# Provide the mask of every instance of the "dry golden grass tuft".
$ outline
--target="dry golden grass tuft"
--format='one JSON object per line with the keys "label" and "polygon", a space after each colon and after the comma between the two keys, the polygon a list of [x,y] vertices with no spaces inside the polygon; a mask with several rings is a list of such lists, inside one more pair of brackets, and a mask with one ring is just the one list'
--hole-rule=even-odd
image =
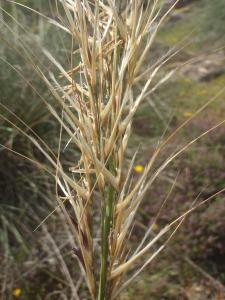
{"label": "dry golden grass tuft", "polygon": [[[105,0],[63,0],[55,1],[58,14],[57,20],[47,20],[71,36],[70,70],[66,70],[53,56],[49,51],[43,48],[43,53],[60,72],[58,79],[52,72],[49,79],[36,65],[33,70],[44,80],[57,102],[57,109],[44,98],[45,104],[61,125],[58,154],[54,154],[48,147],[36,138],[27,135],[52,165],[57,188],[56,190],[58,203],[64,213],[77,244],[74,251],[84,272],[89,290],[93,299],[108,300],[117,298],[120,292],[137,277],[142,270],[161,252],[188,214],[211,198],[193,206],[181,216],[160,230],[153,239],[150,234],[152,227],[150,227],[136,249],[132,252],[128,249],[129,239],[133,228],[136,213],[146,192],[169,163],[200,138],[204,136],[208,131],[174,152],[159,166],[155,168],[155,163],[160,153],[177,133],[182,128],[215,99],[210,99],[207,104],[195,113],[168,137],[159,142],[154,153],[136,181],[131,177],[136,155],[130,161],[128,171],[125,166],[126,152],[134,115],[141,103],[174,73],[170,72],[159,78],[158,74],[160,69],[177,50],[168,53],[146,69],[145,64],[158,30],[170,12],[178,1],[162,14],[158,0],[150,1],[127,1],[124,6],[121,1]],[[67,146],[79,149],[80,161],[68,170],[61,164],[61,138],[64,131],[70,137]],[[135,86],[148,77],[139,94],[134,94]],[[101,254],[96,250],[101,226],[100,240]],[[98,207],[98,218],[94,218],[93,214],[94,207]],[[166,235],[166,240],[159,246],[159,240]],[[209,130],[210,131],[224,123],[222,122]],[[102,261],[99,269],[98,260]],[[129,278],[124,276],[130,274]]]}

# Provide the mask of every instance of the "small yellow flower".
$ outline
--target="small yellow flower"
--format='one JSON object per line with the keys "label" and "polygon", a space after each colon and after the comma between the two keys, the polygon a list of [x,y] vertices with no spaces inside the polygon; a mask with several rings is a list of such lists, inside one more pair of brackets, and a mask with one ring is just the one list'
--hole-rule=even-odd
{"label": "small yellow flower", "polygon": [[19,298],[21,296],[22,292],[23,291],[19,288],[15,288],[15,290],[14,288],[12,293],[14,297]]}
{"label": "small yellow flower", "polygon": [[183,113],[184,117],[192,117],[193,115],[193,113],[188,111],[187,111]]}
{"label": "small yellow flower", "polygon": [[152,226],[152,230],[155,231],[156,231],[160,228],[159,227],[155,222]]}
{"label": "small yellow flower", "polygon": [[144,171],[144,167],[141,165],[136,165],[134,168],[135,172],[138,173],[142,173]]}

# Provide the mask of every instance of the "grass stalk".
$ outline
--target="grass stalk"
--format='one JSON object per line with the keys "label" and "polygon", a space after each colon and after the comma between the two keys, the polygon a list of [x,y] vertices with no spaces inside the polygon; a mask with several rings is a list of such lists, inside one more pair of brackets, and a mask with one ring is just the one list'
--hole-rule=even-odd
{"label": "grass stalk", "polygon": [[108,199],[106,205],[107,206],[103,209],[103,213],[102,222],[103,222],[102,227],[102,246],[101,263],[100,278],[99,287],[99,291],[98,300],[102,300],[106,299],[107,289],[107,279],[108,267],[109,249],[110,229],[111,229],[113,213],[113,208],[114,190],[112,186],[110,186],[108,192]]}

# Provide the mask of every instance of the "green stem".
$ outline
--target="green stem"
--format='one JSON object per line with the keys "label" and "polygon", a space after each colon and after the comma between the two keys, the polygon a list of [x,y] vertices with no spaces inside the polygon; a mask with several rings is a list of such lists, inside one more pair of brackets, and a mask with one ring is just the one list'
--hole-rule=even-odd
{"label": "green stem", "polygon": [[113,206],[114,190],[112,186],[109,187],[108,196],[108,201],[103,211],[102,222],[102,252],[101,261],[100,280],[99,287],[98,300],[105,300],[107,285],[107,266],[109,250],[109,237],[112,219],[113,211]]}

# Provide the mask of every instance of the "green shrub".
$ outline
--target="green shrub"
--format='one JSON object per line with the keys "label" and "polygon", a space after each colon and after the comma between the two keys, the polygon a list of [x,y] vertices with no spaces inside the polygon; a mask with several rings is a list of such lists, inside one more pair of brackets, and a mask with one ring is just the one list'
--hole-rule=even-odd
{"label": "green shrub", "polygon": [[204,39],[209,40],[211,39],[216,41],[220,43],[224,43],[225,41],[225,25],[224,27],[225,21],[225,1],[223,0],[203,0],[200,4],[200,9],[198,13],[200,14],[200,28],[202,28],[203,32]]}

